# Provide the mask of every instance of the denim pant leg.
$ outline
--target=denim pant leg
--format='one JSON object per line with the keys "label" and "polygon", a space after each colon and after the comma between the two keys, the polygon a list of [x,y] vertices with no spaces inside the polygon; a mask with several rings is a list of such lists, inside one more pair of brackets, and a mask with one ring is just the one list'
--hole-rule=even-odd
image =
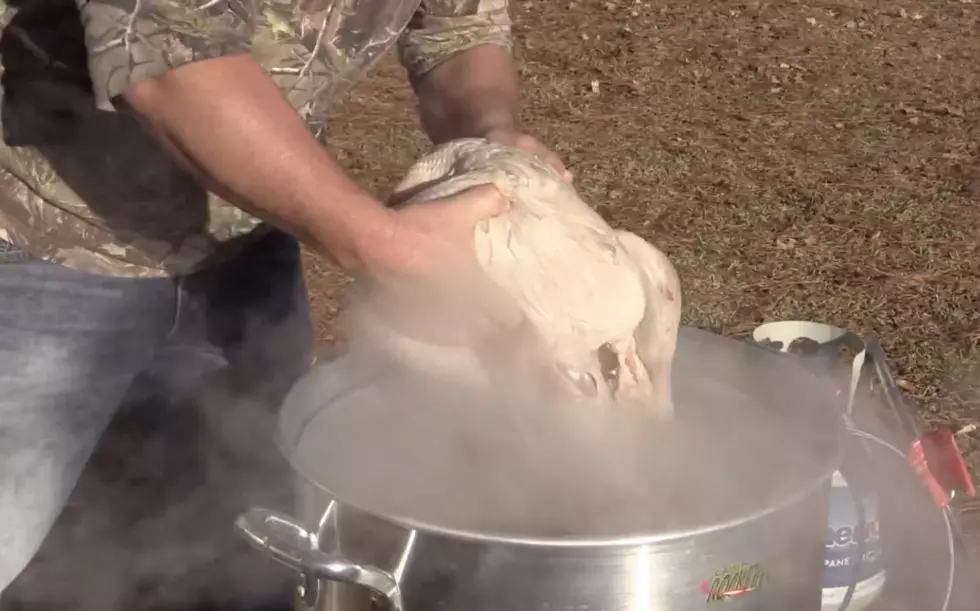
{"label": "denim pant leg", "polygon": [[[231,528],[236,516],[250,506],[259,505],[291,510],[291,469],[275,445],[278,411],[285,394],[311,364],[313,337],[298,243],[288,235],[273,231],[247,245],[242,253],[220,265],[181,279],[178,322],[150,370],[160,385],[169,407],[150,411],[182,410],[195,413],[205,425],[194,434],[201,454],[192,462],[203,466],[203,473],[185,476],[188,493],[169,509],[163,538],[142,543],[158,552],[169,549],[192,571],[179,579],[182,601],[205,601],[220,607],[234,600],[280,599],[286,609],[295,576],[244,544]],[[161,575],[171,571],[170,567],[157,567]],[[187,604],[174,599],[174,609]]]}
{"label": "denim pant leg", "polygon": [[172,281],[122,279],[89,274],[34,260],[4,245],[0,250],[0,593],[30,561],[62,508],[93,449],[137,373],[147,365],[173,325],[176,293]]}
{"label": "denim pant leg", "polygon": [[[270,231],[246,246],[239,255],[213,268],[181,279],[180,284],[181,304],[177,322],[162,355],[155,365],[176,391],[201,385],[194,379],[203,370],[223,369],[226,377],[224,387],[264,405],[262,411],[274,416],[282,399],[299,377],[308,370],[312,357],[314,340],[299,244],[294,238],[280,231]],[[228,406],[223,415],[244,414],[253,410],[244,406]],[[192,372],[185,363],[196,362]]]}
{"label": "denim pant leg", "polygon": [[214,444],[234,455],[235,462],[242,465],[267,459],[274,442],[280,404],[295,382],[309,369],[313,352],[313,334],[299,246],[295,239],[281,232],[272,231],[247,246],[240,255],[212,269],[183,278],[180,283],[181,305],[176,326],[154,365],[156,377],[167,380],[169,396],[191,396],[206,417]]}

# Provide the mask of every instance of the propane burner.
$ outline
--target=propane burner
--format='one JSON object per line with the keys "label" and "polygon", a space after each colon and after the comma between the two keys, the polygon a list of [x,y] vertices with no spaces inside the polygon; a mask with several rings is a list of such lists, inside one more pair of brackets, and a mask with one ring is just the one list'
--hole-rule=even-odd
{"label": "propane burner", "polygon": [[923,434],[918,427],[914,413],[899,390],[879,342],[829,325],[798,321],[784,321],[761,326],[752,334],[756,343],[795,359],[829,384],[840,399],[840,407],[850,438],[841,472],[835,474],[826,547],[823,607],[825,611],[859,611],[879,602],[875,609],[962,609],[975,607],[971,572],[962,568],[967,558],[956,511],[951,504],[954,499],[975,496],[975,488],[955,440],[959,432],[942,428]]}

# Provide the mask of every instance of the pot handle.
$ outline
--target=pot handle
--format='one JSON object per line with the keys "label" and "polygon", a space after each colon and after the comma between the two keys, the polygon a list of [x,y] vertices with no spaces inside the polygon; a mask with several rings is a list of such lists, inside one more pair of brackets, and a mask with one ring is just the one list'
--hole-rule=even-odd
{"label": "pot handle", "polygon": [[262,508],[253,508],[238,517],[235,523],[236,529],[252,547],[270,555],[273,559],[297,571],[307,579],[307,586],[301,588],[304,601],[308,606],[314,606],[318,591],[317,585],[309,583],[311,579],[341,582],[364,587],[384,597],[393,611],[401,611],[401,595],[398,583],[392,575],[376,567],[359,565],[340,555],[328,553],[318,548],[315,536],[297,523],[295,519],[285,514]]}

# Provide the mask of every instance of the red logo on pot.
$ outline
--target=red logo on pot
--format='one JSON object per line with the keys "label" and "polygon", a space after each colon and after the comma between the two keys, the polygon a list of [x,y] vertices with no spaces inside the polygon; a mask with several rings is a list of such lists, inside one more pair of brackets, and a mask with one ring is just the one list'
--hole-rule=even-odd
{"label": "red logo on pot", "polygon": [[705,593],[707,603],[722,601],[741,596],[764,585],[768,575],[756,564],[751,564],[741,563],[728,566],[716,572],[710,580],[703,581],[700,586],[701,591]]}

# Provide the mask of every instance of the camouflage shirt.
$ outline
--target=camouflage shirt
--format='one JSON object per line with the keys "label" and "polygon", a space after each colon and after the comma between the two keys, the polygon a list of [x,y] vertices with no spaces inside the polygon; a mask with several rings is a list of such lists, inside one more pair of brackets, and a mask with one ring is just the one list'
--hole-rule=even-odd
{"label": "camouflage shirt", "polygon": [[486,43],[511,47],[507,0],[0,0],[0,50],[3,141],[0,145],[0,237],[42,258],[77,269],[110,275],[153,277],[191,273],[222,257],[261,225],[258,220],[206,191],[179,168],[143,130],[131,114],[117,111],[112,102],[131,84],[193,61],[246,52],[259,60],[322,143],[326,109],[396,43],[401,61],[411,75],[421,75],[458,51]]}

